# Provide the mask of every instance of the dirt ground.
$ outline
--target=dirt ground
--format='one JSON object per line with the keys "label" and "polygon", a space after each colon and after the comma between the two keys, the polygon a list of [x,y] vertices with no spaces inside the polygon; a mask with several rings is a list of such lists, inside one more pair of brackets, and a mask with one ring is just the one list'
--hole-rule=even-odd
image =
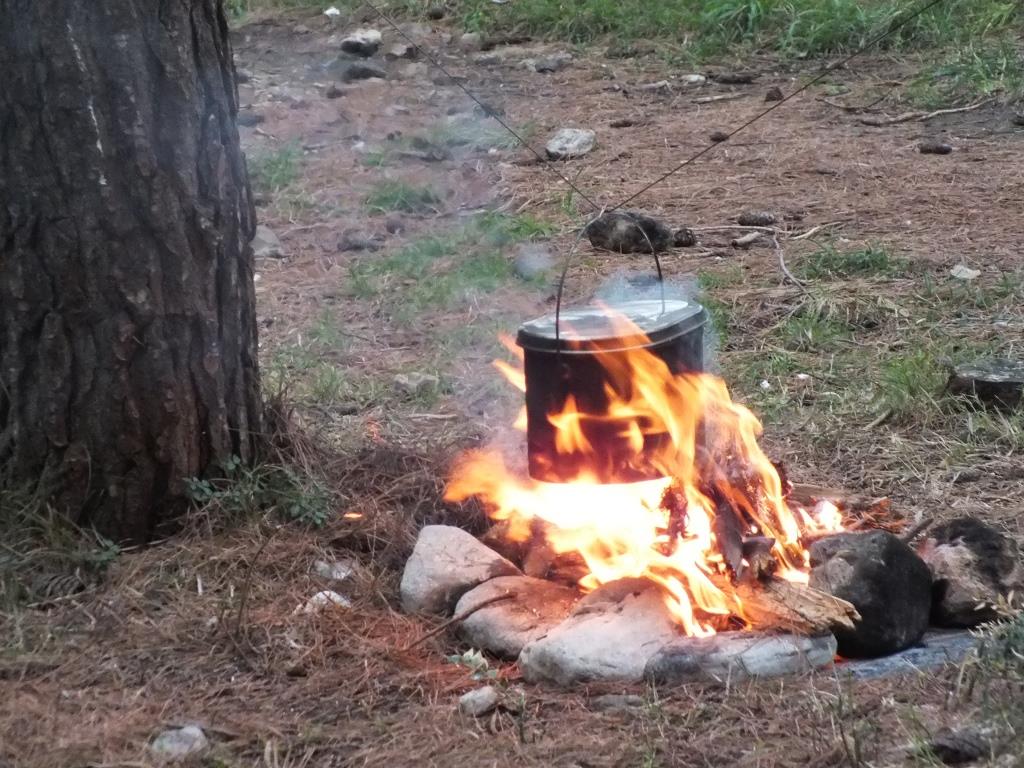
{"label": "dirt ground", "polygon": [[[239,129],[258,182],[260,219],[280,237],[284,257],[257,261],[261,344],[267,393],[285,392],[303,461],[330,481],[337,503],[319,530],[262,520],[211,534],[201,518],[177,539],[119,557],[105,581],[89,591],[2,616],[5,645],[0,655],[0,763],[15,766],[149,766],[147,743],[166,726],[199,723],[213,742],[206,766],[860,766],[935,765],[934,758],[914,750],[945,725],[1008,723],[1008,705],[1022,694],[1019,677],[994,675],[976,663],[864,684],[830,674],[729,688],[592,686],[564,693],[522,684],[514,665],[497,665],[504,685],[522,687],[525,704],[476,721],[458,715],[454,701],[476,684],[443,656],[461,647],[451,634],[409,646],[432,626],[397,612],[396,579],[419,524],[445,520],[481,530],[479,510],[449,508],[440,499],[446,465],[455,452],[505,430],[517,399],[490,366],[501,333],[553,307],[552,276],[522,280],[508,268],[522,241],[533,240],[561,259],[593,209],[562,180],[509,141],[464,93],[426,61],[391,61],[386,78],[339,85],[330,67],[350,21],[302,14],[249,19],[234,34],[243,112],[262,121]],[[1023,132],[1009,107],[996,103],[965,112],[872,128],[862,120],[908,112],[899,95],[919,62],[875,56],[845,67],[629,205],[699,233],[700,245],[661,258],[670,285],[700,292],[718,323],[717,366],[737,396],[765,418],[765,449],[786,464],[792,479],[890,499],[895,514],[910,521],[975,513],[1024,541],[1021,519],[1024,427],[1017,416],[951,411],[920,394],[933,369],[900,363],[923,352],[956,361],[980,354],[1018,355],[1024,334],[1019,225],[1024,196]],[[764,108],[769,87],[792,92],[811,70],[767,59],[742,62],[761,74],[753,84],[683,86],[684,71],[653,56],[608,59],[603,50],[528,44],[466,54],[450,43],[444,21],[404,29],[538,148],[561,126],[592,128],[598,143],[592,154],[554,166],[599,207],[615,205],[707,143],[710,132],[734,128]],[[601,254],[583,243],[568,279],[571,300],[651,271],[650,257]],[[725,226],[748,209],[778,212],[786,262],[807,284],[785,282],[773,248],[732,249]],[[353,608],[311,617],[293,611],[323,585],[312,563],[350,558],[357,572],[342,588]],[[853,274],[828,274],[813,254],[867,249],[885,252],[885,260]],[[384,181],[434,193],[405,212],[372,211]],[[644,703],[626,711],[598,712],[592,698],[607,691],[637,693]],[[559,50],[574,54],[566,69],[541,75],[522,63]],[[470,262],[495,249],[501,256],[497,277],[472,271]],[[1024,765],[1021,744],[1011,741],[989,765]],[[950,155],[922,155],[916,145],[940,137],[955,148]],[[408,392],[395,385],[399,373],[435,377]],[[981,272],[969,283],[948,275],[958,263]],[[873,112],[842,110],[885,96]],[[373,241],[374,249],[350,250],[354,241]],[[399,38],[380,22],[387,47]]]}

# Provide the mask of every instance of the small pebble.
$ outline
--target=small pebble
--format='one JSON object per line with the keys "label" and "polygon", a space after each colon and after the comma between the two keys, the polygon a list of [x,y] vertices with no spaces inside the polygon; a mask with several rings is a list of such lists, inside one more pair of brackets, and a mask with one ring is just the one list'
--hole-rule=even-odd
{"label": "small pebble", "polygon": [[776,102],[784,99],[784,95],[781,89],[777,86],[769,89],[765,96],[765,102]]}
{"label": "small pebble", "polygon": [[724,131],[714,131],[709,135],[709,139],[713,142],[718,143],[725,141],[729,138],[729,134]]}
{"label": "small pebble", "polygon": [[189,757],[205,751],[209,745],[208,740],[201,728],[192,725],[180,728],[167,730],[158,735],[150,746],[150,751],[159,759],[163,761],[174,762],[182,761]]}
{"label": "small pebble", "polygon": [[500,700],[497,691],[491,686],[485,686],[462,695],[459,700],[459,709],[462,713],[476,717],[482,716],[494,710]]}

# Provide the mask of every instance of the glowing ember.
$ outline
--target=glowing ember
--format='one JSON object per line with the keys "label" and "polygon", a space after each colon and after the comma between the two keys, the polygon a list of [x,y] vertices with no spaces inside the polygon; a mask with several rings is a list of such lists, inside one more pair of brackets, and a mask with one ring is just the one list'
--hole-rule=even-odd
{"label": "glowing ember", "polygon": [[[731,588],[729,575],[737,577],[752,564],[739,548],[744,539],[760,538],[777,576],[805,583],[808,554],[801,540],[809,534],[841,530],[842,518],[836,506],[824,501],[812,510],[788,506],[781,476],[757,443],[762,425],[748,409],[732,400],[722,379],[703,373],[672,374],[664,361],[644,348],[595,353],[608,375],[608,409],[602,413],[582,413],[570,395],[561,410],[547,417],[556,430],[555,447],[560,456],[572,456],[578,474],[568,483],[543,483],[512,473],[497,450],[468,452],[457,464],[445,494],[448,500],[481,499],[494,519],[506,521],[509,537],[524,542],[541,527],[555,552],[579,552],[590,572],[579,584],[585,591],[622,577],[646,577],[664,586],[668,605],[687,635],[708,635],[729,625],[730,616],[745,621],[742,605]],[[598,483],[597,453],[587,436],[586,424],[620,424],[620,434],[639,455],[647,442],[642,461],[652,463],[664,478],[642,482]],[[524,372],[499,361],[496,365],[511,383],[525,392]],[[615,324],[624,337],[640,333],[626,318],[616,317]],[[525,430],[525,408],[515,425]]]}

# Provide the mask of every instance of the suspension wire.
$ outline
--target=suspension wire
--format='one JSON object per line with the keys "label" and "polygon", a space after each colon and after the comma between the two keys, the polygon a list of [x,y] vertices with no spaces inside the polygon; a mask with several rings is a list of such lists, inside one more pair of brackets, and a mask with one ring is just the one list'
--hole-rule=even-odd
{"label": "suspension wire", "polygon": [[793,92],[776,102],[730,132],[722,140],[708,145],[640,189],[609,210],[613,211],[620,209],[706,154],[719,145],[728,142],[733,137],[825,78],[834,70],[844,66],[854,59],[883,41],[914,19],[943,2],[943,0],[930,0],[900,20],[894,20],[886,30],[864,44],[846,57],[823,68],[817,75]]}
{"label": "suspension wire", "polygon": [[791,93],[754,116],[727,134],[724,139],[706,146],[611,208],[601,207],[532,146],[491,108],[475,95],[444,67],[437,57],[432,55],[409,36],[371,0],[362,0],[381,20],[389,26],[431,64],[439,70],[486,114],[491,117],[550,171],[566,184],[596,211],[617,211],[702,157],[721,144],[725,144],[735,136],[822,80],[835,70],[842,67],[885,40],[907,24],[943,2],[945,0],[929,0],[903,18],[892,22],[886,30],[877,35],[843,58],[822,68],[818,74]]}
{"label": "suspension wire", "polygon": [[440,71],[481,109],[484,114],[492,118],[524,147],[551,172],[566,184],[595,210],[602,210],[599,206],[575,184],[555,167],[550,160],[542,155],[534,148],[490,107],[475,95],[444,67],[436,56],[433,56],[410,37],[398,25],[370,0],[362,0],[363,3],[377,14],[379,18],[392,28],[424,58]]}

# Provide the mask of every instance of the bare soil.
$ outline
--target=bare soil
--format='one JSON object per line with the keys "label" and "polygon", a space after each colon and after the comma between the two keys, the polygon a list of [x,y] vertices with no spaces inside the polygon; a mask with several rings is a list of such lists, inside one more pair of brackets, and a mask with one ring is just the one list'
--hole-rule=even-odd
{"label": "bare soil", "polygon": [[[489,138],[497,129],[429,63],[391,62],[389,79],[338,85],[340,97],[326,97],[342,31],[354,25],[302,14],[256,18],[235,31],[236,62],[252,76],[241,88],[242,105],[264,119],[240,130],[251,162],[297,146],[298,175],[264,196],[259,218],[279,235],[287,258],[259,260],[257,285],[267,390],[285,383],[307,466],[332,482],[338,509],[322,530],[258,520],[225,532],[198,516],[178,538],[118,558],[105,582],[94,589],[2,615],[5,648],[0,652],[0,760],[12,766],[150,765],[147,745],[162,728],[194,722],[204,727],[214,746],[200,764],[211,766],[884,766],[934,763],[909,751],[945,725],[1004,722],[1021,685],[986,673],[978,664],[869,683],[854,683],[831,674],[720,689],[688,686],[673,691],[598,685],[564,693],[521,684],[515,665],[496,665],[503,685],[521,687],[525,703],[476,721],[457,714],[456,697],[477,684],[443,656],[461,647],[449,633],[409,648],[431,625],[398,612],[396,580],[420,524],[443,520],[482,530],[479,510],[450,508],[440,501],[446,464],[456,451],[503,430],[517,403],[488,365],[500,349],[495,335],[553,307],[552,283],[516,279],[403,314],[409,295],[459,256],[416,276],[387,277],[375,292],[353,289],[353,274],[429,237],[449,237],[488,210],[547,222],[552,253],[565,256],[593,209],[522,148],[448,146],[448,159],[426,160],[407,155],[408,141],[461,114]],[[824,103],[867,104],[892,89],[881,111],[899,115],[898,87],[914,70],[913,60],[865,59],[794,99],[629,205],[700,233],[701,245],[661,257],[673,284],[693,283],[696,275],[726,318],[717,362],[739,399],[765,415],[767,450],[787,464],[791,478],[891,498],[894,513],[909,520],[974,512],[1023,540],[1017,422],[996,420],[990,444],[972,417],[904,414],[887,418],[871,398],[881,364],[934,342],[1013,355],[1024,337],[1019,290],[997,291],[1021,267],[1019,221],[1024,198],[1021,132],[1005,105],[883,127],[864,126],[861,114]],[[769,59],[743,62],[762,74],[753,84],[683,87],[675,77],[686,73],[655,58],[608,59],[598,50],[576,50],[569,68],[540,75],[521,63],[565,46],[500,47],[482,64],[447,42],[440,22],[413,33],[468,88],[528,132],[537,148],[560,126],[595,129],[599,145],[588,156],[554,166],[601,208],[615,205],[707,143],[710,132],[731,129],[765,108],[764,95],[774,85],[789,93],[809,74],[805,69]],[[772,248],[732,249],[723,227],[745,210],[772,210],[782,217],[784,256],[792,269],[820,247],[882,246],[911,265],[900,273],[786,283]],[[597,253],[584,242],[569,277],[570,298],[585,299],[611,277],[650,271],[650,257]],[[422,213],[372,214],[364,200],[383,179],[431,186],[442,202]],[[848,333],[832,344],[786,336],[787,323],[813,308],[846,323]],[[353,601],[353,608],[308,617],[293,610],[322,588],[337,588]],[[357,574],[342,586],[326,584],[311,571],[314,560],[353,559]],[[438,375],[438,388],[422,397],[396,391],[393,377],[410,371]],[[624,711],[598,712],[593,697],[606,692],[639,693],[644,705]],[[339,250],[345,232],[381,237],[380,252]],[[948,269],[961,262],[983,272],[975,286],[951,285]],[[916,145],[933,137],[954,145],[949,156],[921,155]],[[1012,742],[991,765],[1018,765],[1024,753]],[[773,354],[786,359],[784,371],[761,366]],[[811,375],[809,389],[791,378],[797,370]],[[694,100],[728,94],[738,98],[697,104]],[[669,90],[638,87],[669,78]]]}

